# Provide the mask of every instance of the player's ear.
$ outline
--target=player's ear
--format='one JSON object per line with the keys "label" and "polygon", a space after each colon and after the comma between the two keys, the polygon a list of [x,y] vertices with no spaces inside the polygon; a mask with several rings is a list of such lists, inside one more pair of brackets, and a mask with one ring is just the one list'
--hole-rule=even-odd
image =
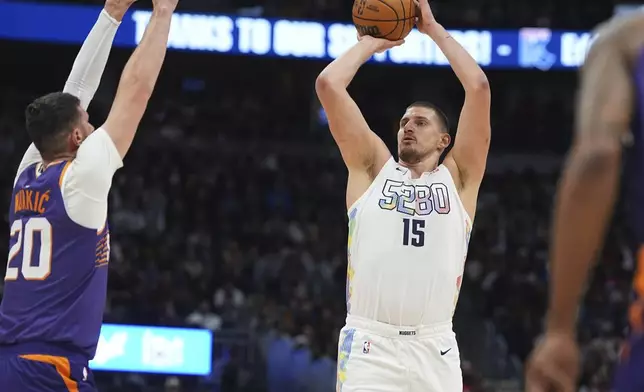
{"label": "player's ear", "polygon": [[443,149],[447,148],[450,145],[451,141],[451,136],[446,132],[442,132],[441,135],[439,143],[439,147]]}
{"label": "player's ear", "polygon": [[78,148],[83,141],[84,139],[82,130],[79,128],[74,128],[71,133],[70,138],[71,144],[76,148]]}

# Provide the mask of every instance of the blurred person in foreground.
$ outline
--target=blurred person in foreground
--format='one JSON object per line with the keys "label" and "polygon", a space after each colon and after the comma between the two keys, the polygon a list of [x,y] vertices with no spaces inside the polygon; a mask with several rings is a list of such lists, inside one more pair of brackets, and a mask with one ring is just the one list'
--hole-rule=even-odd
{"label": "blurred person in foreground", "polygon": [[26,108],[26,129],[32,141],[17,170],[9,213],[10,243],[3,297],[0,307],[0,383],[2,390],[26,392],[91,391],[96,389],[88,363],[95,356],[105,305],[110,245],[107,221],[108,195],[115,171],[121,167],[153,90],[165,57],[171,18],[178,0],[153,0],[154,8],[143,38],[125,66],[113,105],[105,123],[95,130],[88,120],[87,108],[99,84],[118,25],[133,0],[108,0],[95,25],[81,48],[63,92],[52,93],[36,99]]}
{"label": "blurred person in foreground", "polygon": [[582,70],[576,118],[576,135],[564,169],[556,200],[550,260],[551,280],[550,298],[545,334],[533,352],[527,368],[526,391],[531,392],[576,392],[579,369],[579,351],[576,335],[576,324],[580,300],[591,269],[602,248],[617,197],[621,175],[623,145],[632,145],[627,181],[624,190],[633,209],[630,215],[633,232],[637,247],[637,268],[634,284],[635,299],[629,311],[630,337],[623,350],[621,362],[615,376],[614,392],[644,392],[644,124],[642,116],[644,111],[644,14],[639,13],[634,16],[617,18],[600,27]]}

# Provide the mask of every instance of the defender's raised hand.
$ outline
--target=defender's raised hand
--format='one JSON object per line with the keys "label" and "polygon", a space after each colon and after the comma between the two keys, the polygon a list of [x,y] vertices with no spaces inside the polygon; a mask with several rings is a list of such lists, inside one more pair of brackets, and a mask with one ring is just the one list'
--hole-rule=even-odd
{"label": "defender's raised hand", "polygon": [[125,14],[129,8],[136,0],[106,0],[104,8],[108,13],[111,17],[120,22]]}

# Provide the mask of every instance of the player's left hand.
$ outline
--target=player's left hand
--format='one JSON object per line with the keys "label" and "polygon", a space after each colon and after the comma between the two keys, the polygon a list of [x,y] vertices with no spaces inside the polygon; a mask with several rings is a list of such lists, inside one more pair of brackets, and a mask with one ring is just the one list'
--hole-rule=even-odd
{"label": "player's left hand", "polygon": [[431,36],[434,28],[438,23],[435,18],[429,4],[429,0],[413,0],[416,5],[416,25],[419,31],[423,33]]}
{"label": "player's left hand", "polygon": [[357,37],[359,42],[369,45],[374,53],[382,53],[385,51],[394,47],[402,45],[405,41],[404,40],[392,41],[385,39],[381,38],[377,38],[370,36],[366,35],[362,36],[358,35]]}
{"label": "player's left hand", "polygon": [[530,358],[527,366],[526,375],[526,392],[575,392],[576,388],[579,369],[579,349],[573,333],[566,333],[548,332],[537,345]]}
{"label": "player's left hand", "polygon": [[132,4],[138,0],[106,0],[104,9],[109,13],[109,15],[113,18],[119,21],[121,21],[124,15]]}

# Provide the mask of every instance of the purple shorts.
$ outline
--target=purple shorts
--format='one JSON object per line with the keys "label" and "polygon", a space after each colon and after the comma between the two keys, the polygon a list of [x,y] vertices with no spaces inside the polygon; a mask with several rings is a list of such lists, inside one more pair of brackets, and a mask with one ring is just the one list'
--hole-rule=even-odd
{"label": "purple shorts", "polygon": [[13,356],[5,355],[0,356],[0,389],[4,391],[27,392],[96,392],[93,377],[86,363],[80,363],[71,361],[66,357],[48,355],[30,354]]}

